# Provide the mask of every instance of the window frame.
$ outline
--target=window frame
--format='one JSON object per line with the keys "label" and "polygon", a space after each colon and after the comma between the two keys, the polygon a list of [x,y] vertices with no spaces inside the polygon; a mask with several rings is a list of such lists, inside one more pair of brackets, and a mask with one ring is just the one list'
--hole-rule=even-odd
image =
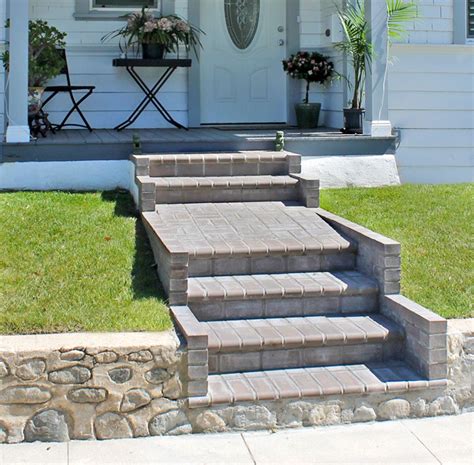
{"label": "window frame", "polygon": [[[101,1],[99,0],[89,0],[90,5],[89,7],[90,11],[111,12],[117,12],[115,11],[124,12],[133,11],[141,7],[138,6],[136,7],[120,7],[118,6],[114,7],[112,6],[108,7],[104,7],[94,6],[94,3],[97,3]],[[153,10],[159,10],[160,8],[160,0],[151,0],[157,5],[150,8]]]}
{"label": "window frame", "polygon": [[[98,8],[93,6],[93,0],[75,0],[75,9],[74,18],[77,20],[110,20],[114,21],[121,20],[124,15],[128,12],[136,11],[138,8]],[[175,0],[157,0],[157,8],[153,8],[153,10],[161,14],[165,15],[174,14],[174,6]]]}
{"label": "window frame", "polygon": [[469,36],[468,24],[469,16],[468,17],[469,0],[463,1],[454,1],[453,8],[453,38],[455,44],[474,44],[474,35]]}
{"label": "window frame", "polygon": [[472,0],[466,0],[466,38],[469,43],[470,43],[474,42],[474,29],[472,33],[473,34],[469,34],[469,17],[470,1],[472,4],[473,9],[474,7],[474,1]]}

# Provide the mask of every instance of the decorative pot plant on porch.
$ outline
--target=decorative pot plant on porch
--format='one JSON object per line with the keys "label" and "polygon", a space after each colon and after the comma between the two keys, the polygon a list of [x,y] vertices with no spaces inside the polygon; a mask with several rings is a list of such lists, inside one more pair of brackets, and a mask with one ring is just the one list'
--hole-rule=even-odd
{"label": "decorative pot plant on porch", "polygon": [[[60,74],[64,67],[65,63],[62,57],[56,50],[65,47],[65,39],[67,34],[60,31],[43,20],[31,20],[29,23],[29,44],[28,83],[29,87],[28,94],[28,113],[31,118],[41,110],[41,100],[47,82]],[[6,71],[9,72],[10,55],[7,49],[1,56]],[[9,21],[8,20],[5,27],[9,27]]]}
{"label": "decorative pot plant on porch", "polygon": [[299,128],[316,128],[318,125],[321,107],[321,103],[309,103],[309,94],[311,83],[325,84],[331,81],[336,75],[333,64],[328,58],[317,52],[300,51],[283,61],[283,70],[292,78],[306,81],[305,96],[303,102],[295,105],[297,124]]}
{"label": "decorative pot plant on porch", "polygon": [[[365,111],[363,105],[366,71],[371,65],[373,59],[377,59],[370,37],[370,25],[365,15],[365,0],[356,0],[355,4],[348,2],[343,10],[338,8],[338,15],[343,31],[345,40],[335,44],[335,48],[348,57],[353,69],[352,77],[353,84],[348,83],[352,89],[353,94],[350,108],[344,108],[344,127],[341,132],[352,134],[361,134],[363,130],[363,119]],[[387,49],[392,41],[402,39],[406,33],[404,23],[414,21],[417,16],[416,5],[412,2],[407,2],[403,0],[385,0],[387,12],[386,20],[387,26]],[[385,75],[383,84],[385,90],[387,75]],[[387,50],[387,58],[389,54]]]}
{"label": "decorative pot plant on porch", "polygon": [[201,45],[199,38],[199,34],[201,30],[178,16],[174,15],[155,17],[152,11],[144,7],[141,11],[134,12],[124,17],[127,22],[125,26],[119,29],[106,34],[101,40],[104,41],[119,37],[120,39],[119,45],[122,52],[126,54],[130,48],[136,49],[141,45],[142,53],[143,59],[162,59],[167,52],[179,52],[179,46],[183,45],[188,52],[191,49],[196,52],[197,47]]}

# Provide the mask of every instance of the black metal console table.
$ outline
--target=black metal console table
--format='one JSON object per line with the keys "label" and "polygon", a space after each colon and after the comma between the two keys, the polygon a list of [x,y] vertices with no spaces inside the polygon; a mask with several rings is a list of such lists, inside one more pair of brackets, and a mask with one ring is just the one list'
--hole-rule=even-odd
{"label": "black metal console table", "polygon": [[[115,130],[120,131],[134,123],[150,103],[152,103],[165,120],[176,127],[182,129],[188,129],[173,119],[173,118],[156,96],[178,67],[189,68],[192,63],[192,59],[126,59],[113,59],[113,67],[125,67],[127,71],[143,92],[145,96],[141,102],[124,122],[115,127]],[[143,67],[166,68],[166,71],[159,77],[154,86],[150,88],[140,76],[134,68],[145,68]]]}

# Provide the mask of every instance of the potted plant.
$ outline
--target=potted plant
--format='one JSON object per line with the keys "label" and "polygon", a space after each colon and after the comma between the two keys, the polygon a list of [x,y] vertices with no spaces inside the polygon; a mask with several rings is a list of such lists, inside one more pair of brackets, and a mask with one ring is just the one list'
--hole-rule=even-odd
{"label": "potted plant", "polygon": [[119,37],[120,41],[119,45],[121,50],[127,54],[128,48],[134,48],[141,46],[144,59],[162,59],[166,52],[173,52],[177,51],[180,45],[184,45],[188,52],[191,48],[195,53],[198,46],[201,46],[198,35],[202,31],[176,15],[163,16],[155,18],[152,12],[146,8],[142,8],[140,12],[135,12],[125,16],[127,22],[125,26],[119,29],[106,34],[101,40],[104,41]]}
{"label": "potted plant", "polygon": [[[41,99],[47,82],[60,74],[65,64],[63,59],[56,49],[65,47],[65,39],[67,34],[60,31],[43,20],[31,20],[29,23],[29,58],[28,83],[29,87],[28,94],[28,111],[30,116],[36,115],[41,108]],[[1,56],[6,71],[8,72],[9,68],[9,51],[7,50]],[[5,27],[9,27],[9,22],[8,20]]]}
{"label": "potted plant", "polygon": [[325,84],[335,77],[336,74],[333,63],[328,58],[317,52],[300,51],[283,61],[283,70],[292,78],[306,81],[305,96],[303,102],[295,105],[297,124],[299,128],[314,128],[318,126],[319,118],[321,107],[321,103],[309,103],[309,96],[310,87],[312,83]]}
{"label": "potted plant", "polygon": [[[348,3],[344,10],[338,9],[338,16],[343,29],[345,40],[334,45],[336,48],[348,57],[353,69],[352,99],[350,108],[344,108],[344,127],[343,132],[355,134],[363,132],[363,118],[365,111],[363,107],[363,99],[367,66],[370,67],[374,54],[373,46],[369,39],[370,31],[370,26],[365,17],[365,5],[363,0],[356,0],[356,3]],[[416,7],[414,3],[401,0],[386,0],[387,14],[388,47],[393,40],[402,38],[406,31],[402,23],[413,21],[416,17]]]}

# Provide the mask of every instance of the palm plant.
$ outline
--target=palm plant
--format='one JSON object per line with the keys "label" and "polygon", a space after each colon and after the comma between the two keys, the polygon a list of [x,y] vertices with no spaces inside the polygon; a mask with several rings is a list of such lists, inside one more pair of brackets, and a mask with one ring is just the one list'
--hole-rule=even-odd
{"label": "palm plant", "polygon": [[[348,56],[352,65],[354,73],[353,94],[351,104],[351,108],[356,109],[360,109],[362,105],[366,72],[367,68],[370,67],[374,54],[373,46],[370,40],[370,26],[365,17],[365,9],[364,0],[357,0],[353,3],[349,3],[344,10],[339,8],[337,13],[344,32],[345,40],[334,45],[337,49]],[[416,18],[416,7],[415,3],[402,0],[385,0],[387,9],[387,23],[388,47],[393,41],[402,39],[406,33],[405,23],[412,21]]]}

